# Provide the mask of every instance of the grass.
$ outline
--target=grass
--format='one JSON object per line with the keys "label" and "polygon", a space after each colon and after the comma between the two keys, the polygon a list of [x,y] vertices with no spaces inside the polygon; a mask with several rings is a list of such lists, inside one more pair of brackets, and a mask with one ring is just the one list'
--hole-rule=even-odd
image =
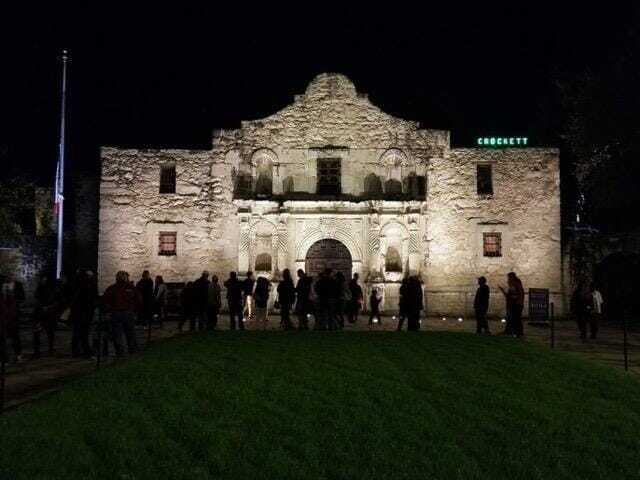
{"label": "grass", "polygon": [[234,479],[342,478],[541,479],[640,478],[640,383],[636,378],[569,354],[557,353],[509,338],[483,337],[453,332],[406,334],[390,332],[330,333],[223,332],[177,338],[158,345],[130,361],[72,383],[63,392],[0,417],[0,479],[93,479],[227,478]]}

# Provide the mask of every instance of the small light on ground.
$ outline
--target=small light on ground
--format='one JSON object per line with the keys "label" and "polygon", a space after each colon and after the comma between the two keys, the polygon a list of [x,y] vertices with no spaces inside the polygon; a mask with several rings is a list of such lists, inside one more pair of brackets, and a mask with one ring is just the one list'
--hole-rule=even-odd
{"label": "small light on ground", "polygon": [[442,317],[442,321],[446,321],[446,317]]}
{"label": "small light on ground", "polygon": [[502,318],[504,319],[501,319],[501,323],[506,323],[506,319]]}
{"label": "small light on ground", "polygon": [[377,323],[378,323],[378,319],[377,318],[373,318],[373,320],[372,320],[374,324]]}
{"label": "small light on ground", "polygon": [[392,316],[392,320],[395,321],[396,320],[396,316],[394,316],[396,315]]}
{"label": "small light on ground", "polygon": [[463,318],[459,317],[458,320],[458,322],[463,322]]}

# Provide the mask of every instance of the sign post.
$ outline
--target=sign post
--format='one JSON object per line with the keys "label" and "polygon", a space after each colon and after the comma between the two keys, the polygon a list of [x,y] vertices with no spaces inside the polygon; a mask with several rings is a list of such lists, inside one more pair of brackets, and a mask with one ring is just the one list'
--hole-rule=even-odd
{"label": "sign post", "polygon": [[548,326],[549,316],[549,289],[529,288],[529,324],[545,326]]}

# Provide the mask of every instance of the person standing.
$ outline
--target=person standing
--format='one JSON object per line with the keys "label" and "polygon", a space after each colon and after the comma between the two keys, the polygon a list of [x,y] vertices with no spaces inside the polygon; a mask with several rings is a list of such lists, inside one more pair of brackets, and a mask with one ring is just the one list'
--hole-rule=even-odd
{"label": "person standing", "polygon": [[399,290],[399,316],[398,320],[397,331],[402,331],[404,323],[407,316],[407,301],[409,293],[408,291],[409,285],[408,279],[406,276],[402,281]]}
{"label": "person standing", "polygon": [[195,316],[198,323],[197,330],[204,330],[207,319],[208,290],[209,288],[209,272],[205,270],[202,272],[201,277],[196,280],[193,285]]}
{"label": "person standing", "polygon": [[6,350],[6,343],[7,339],[11,340],[16,362],[20,362],[22,358],[21,354],[22,350],[21,340],[19,332],[19,325],[18,302],[14,285],[12,282],[7,282],[5,277],[0,276],[0,348],[0,352],[5,362],[9,359]]}
{"label": "person standing", "polygon": [[247,271],[246,278],[242,283],[243,301],[243,318],[248,322],[254,319],[254,300],[253,296],[254,292],[255,282],[252,271]]}
{"label": "person standing", "polygon": [[189,324],[189,330],[192,331],[195,329],[194,297],[193,282],[189,281],[182,289],[180,293],[180,301],[182,309],[182,318],[178,326],[179,331],[182,332],[184,325],[188,320]]}
{"label": "person standing", "polygon": [[154,283],[150,276],[150,272],[144,269],[141,279],[137,282],[136,286],[142,298],[142,304],[140,312],[140,323],[146,325],[150,325],[153,316],[154,296]]}
{"label": "person standing", "polygon": [[476,321],[476,333],[479,334],[485,333],[490,335],[490,332],[487,320],[487,314],[489,305],[490,291],[485,276],[478,277],[478,286],[474,300],[474,309]]}
{"label": "person standing", "polygon": [[368,323],[370,327],[374,324],[374,318],[376,323],[380,322],[380,318],[379,307],[381,299],[378,295],[378,291],[376,287],[372,287],[370,296],[369,300],[370,308],[369,322]]}
{"label": "person standing", "polygon": [[349,287],[351,295],[351,299],[349,305],[348,321],[353,324],[357,322],[359,314],[359,312],[362,307],[364,299],[362,289],[358,283],[359,276],[358,273],[354,273],[352,279],[349,283]]}
{"label": "person standing", "polygon": [[284,330],[291,330],[293,326],[290,319],[290,312],[295,301],[296,292],[289,269],[284,269],[282,273],[283,277],[277,288],[278,302],[280,304],[281,326]]}
{"label": "person standing", "polygon": [[262,329],[265,330],[268,324],[268,303],[270,288],[270,283],[265,277],[261,276],[257,280],[254,293],[255,307],[255,317],[258,325],[262,325]]}
{"label": "person standing", "polygon": [[213,275],[209,284],[208,290],[207,311],[207,330],[215,330],[217,327],[219,311],[221,307],[221,289],[216,275]]}
{"label": "person standing", "polygon": [[335,276],[335,282],[337,290],[337,298],[335,310],[335,315],[338,328],[342,330],[345,324],[344,314],[347,303],[351,300],[351,294],[346,282],[345,276],[342,272],[338,271]]}
{"label": "person standing", "polygon": [[157,275],[155,281],[155,285],[153,295],[153,316],[158,322],[161,327],[162,327],[165,317],[165,310],[167,291],[167,287],[161,275]]}
{"label": "person standing", "polygon": [[590,338],[595,340],[598,332],[600,320],[602,316],[602,310],[603,298],[600,292],[596,287],[595,283],[592,282],[590,286],[591,293],[592,297],[592,308],[589,320],[590,328]]}
{"label": "person standing", "polygon": [[71,310],[70,317],[72,325],[72,356],[77,358],[81,357],[89,359],[94,355],[89,343],[90,330],[97,297],[97,290],[93,281],[86,271],[79,271],[76,280],[76,293],[71,303]]}
{"label": "person standing", "polygon": [[504,334],[511,335],[519,338],[524,336],[522,318],[522,313],[524,305],[524,289],[522,283],[514,272],[509,272],[507,276],[508,288],[505,290],[502,286],[498,286],[506,298],[507,323]]}
{"label": "person standing", "polygon": [[229,278],[225,281],[224,285],[227,291],[226,296],[228,304],[230,324],[230,329],[233,330],[237,329],[244,330],[242,298],[243,291],[242,286],[238,279],[235,270],[229,273]]}
{"label": "person standing", "polygon": [[573,293],[571,299],[570,308],[572,315],[576,321],[580,335],[581,340],[585,340],[587,336],[587,324],[591,315],[593,298],[592,292],[588,289],[583,281],[580,281]]}
{"label": "person standing", "polygon": [[407,292],[408,290],[408,296],[406,305],[408,322],[408,331],[416,331],[420,330],[420,317],[423,306],[423,297],[422,286],[419,279],[415,276],[409,277]]}
{"label": "person standing", "polygon": [[123,271],[119,271],[116,275],[116,282],[106,289],[103,295],[103,301],[106,312],[110,315],[110,319],[114,345],[117,355],[122,355],[123,351],[122,341],[122,335],[124,334],[129,354],[134,353],[139,350],[136,338],[134,325],[136,312],[140,311],[142,304],[142,297],[138,289],[133,286],[128,280],[128,274]]}
{"label": "person standing", "polygon": [[55,331],[57,326],[57,318],[61,312],[60,308],[56,300],[56,292],[53,284],[47,275],[42,275],[39,282],[34,295],[35,299],[35,307],[33,315],[33,353],[31,358],[35,359],[40,357],[41,333],[44,331],[47,337],[50,357],[54,354]]}
{"label": "person standing", "polygon": [[329,305],[332,286],[331,283],[331,269],[326,268],[320,275],[314,285],[314,289],[317,299],[315,307],[316,315],[316,320],[314,326],[314,330],[326,330],[329,324],[330,305]]}
{"label": "person standing", "polygon": [[308,330],[308,315],[310,315],[313,309],[310,298],[311,290],[311,280],[301,268],[297,270],[298,281],[295,288],[296,302],[295,310],[298,320],[298,330]]}

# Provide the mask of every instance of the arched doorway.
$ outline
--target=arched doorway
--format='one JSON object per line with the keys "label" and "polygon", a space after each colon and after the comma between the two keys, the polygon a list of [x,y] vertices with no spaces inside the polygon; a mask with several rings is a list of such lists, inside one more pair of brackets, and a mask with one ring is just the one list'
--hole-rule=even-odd
{"label": "arched doorway", "polygon": [[330,239],[324,239],[314,243],[309,249],[306,255],[305,264],[305,270],[308,275],[317,278],[319,274],[327,268],[331,268],[333,270],[342,272],[346,279],[350,279],[352,270],[352,258],[350,253],[346,246],[338,240]]}

